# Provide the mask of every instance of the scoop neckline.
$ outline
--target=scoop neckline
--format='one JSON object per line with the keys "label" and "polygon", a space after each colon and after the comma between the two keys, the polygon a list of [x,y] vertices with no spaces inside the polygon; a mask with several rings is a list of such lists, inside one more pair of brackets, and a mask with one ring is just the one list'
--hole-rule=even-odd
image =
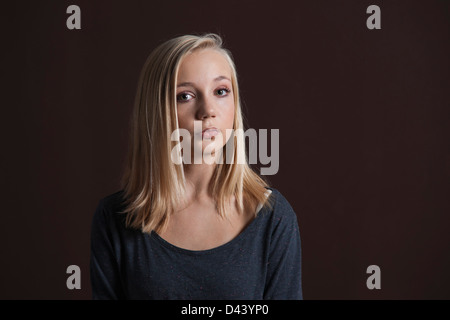
{"label": "scoop neckline", "polygon": [[161,245],[173,251],[184,254],[193,255],[204,255],[211,254],[225,250],[230,247],[234,244],[240,241],[252,230],[256,227],[256,223],[261,219],[261,217],[264,213],[265,208],[263,207],[257,212],[256,216],[237,236],[225,243],[215,247],[209,249],[199,250],[193,250],[180,247],[173,244],[169,242],[163,238],[155,231],[151,231],[150,237],[155,240]]}

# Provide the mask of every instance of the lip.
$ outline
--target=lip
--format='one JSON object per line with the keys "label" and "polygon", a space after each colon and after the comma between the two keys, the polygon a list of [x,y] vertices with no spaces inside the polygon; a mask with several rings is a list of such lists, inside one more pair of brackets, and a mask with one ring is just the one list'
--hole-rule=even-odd
{"label": "lip", "polygon": [[219,130],[217,128],[213,127],[208,127],[210,128],[205,128],[202,132],[202,138],[206,138],[207,139],[215,136],[219,134]]}

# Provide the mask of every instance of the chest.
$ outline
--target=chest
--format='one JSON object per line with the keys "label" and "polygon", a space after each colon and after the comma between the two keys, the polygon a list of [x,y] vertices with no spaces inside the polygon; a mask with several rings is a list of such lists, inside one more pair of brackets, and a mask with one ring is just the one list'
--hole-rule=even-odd
{"label": "chest", "polygon": [[225,219],[221,217],[213,204],[194,204],[173,214],[170,218],[167,229],[160,233],[160,237],[171,244],[178,247],[189,250],[207,250],[221,246],[229,242],[238,236],[246,227],[251,222],[254,217],[250,212],[239,213],[237,208],[230,208]]}
{"label": "chest", "polygon": [[127,296],[132,299],[249,299],[262,299],[264,292],[267,269],[267,257],[266,252],[261,244],[263,241],[257,237],[241,237],[224,246],[207,251],[192,252],[174,248],[163,239],[153,232],[142,242],[136,243],[136,249],[134,259],[125,259],[125,261],[133,261],[133,263],[123,265],[122,270]]}

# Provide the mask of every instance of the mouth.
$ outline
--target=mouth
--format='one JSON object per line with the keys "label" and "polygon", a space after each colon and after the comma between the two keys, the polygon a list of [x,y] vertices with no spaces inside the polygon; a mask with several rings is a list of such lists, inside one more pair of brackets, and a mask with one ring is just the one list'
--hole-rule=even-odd
{"label": "mouth", "polygon": [[209,127],[211,128],[207,128],[202,131],[202,138],[206,139],[210,139],[210,138],[214,137],[219,134],[219,130],[218,129],[214,127]]}

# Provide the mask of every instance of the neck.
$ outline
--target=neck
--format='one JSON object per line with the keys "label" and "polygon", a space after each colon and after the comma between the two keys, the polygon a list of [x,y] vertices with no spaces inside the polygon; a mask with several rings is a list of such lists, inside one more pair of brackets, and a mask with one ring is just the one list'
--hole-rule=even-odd
{"label": "neck", "polygon": [[200,164],[190,164],[184,166],[184,171],[187,187],[188,198],[192,199],[208,197],[212,197],[212,191],[211,180],[215,169],[217,164],[207,164],[204,163]]}

